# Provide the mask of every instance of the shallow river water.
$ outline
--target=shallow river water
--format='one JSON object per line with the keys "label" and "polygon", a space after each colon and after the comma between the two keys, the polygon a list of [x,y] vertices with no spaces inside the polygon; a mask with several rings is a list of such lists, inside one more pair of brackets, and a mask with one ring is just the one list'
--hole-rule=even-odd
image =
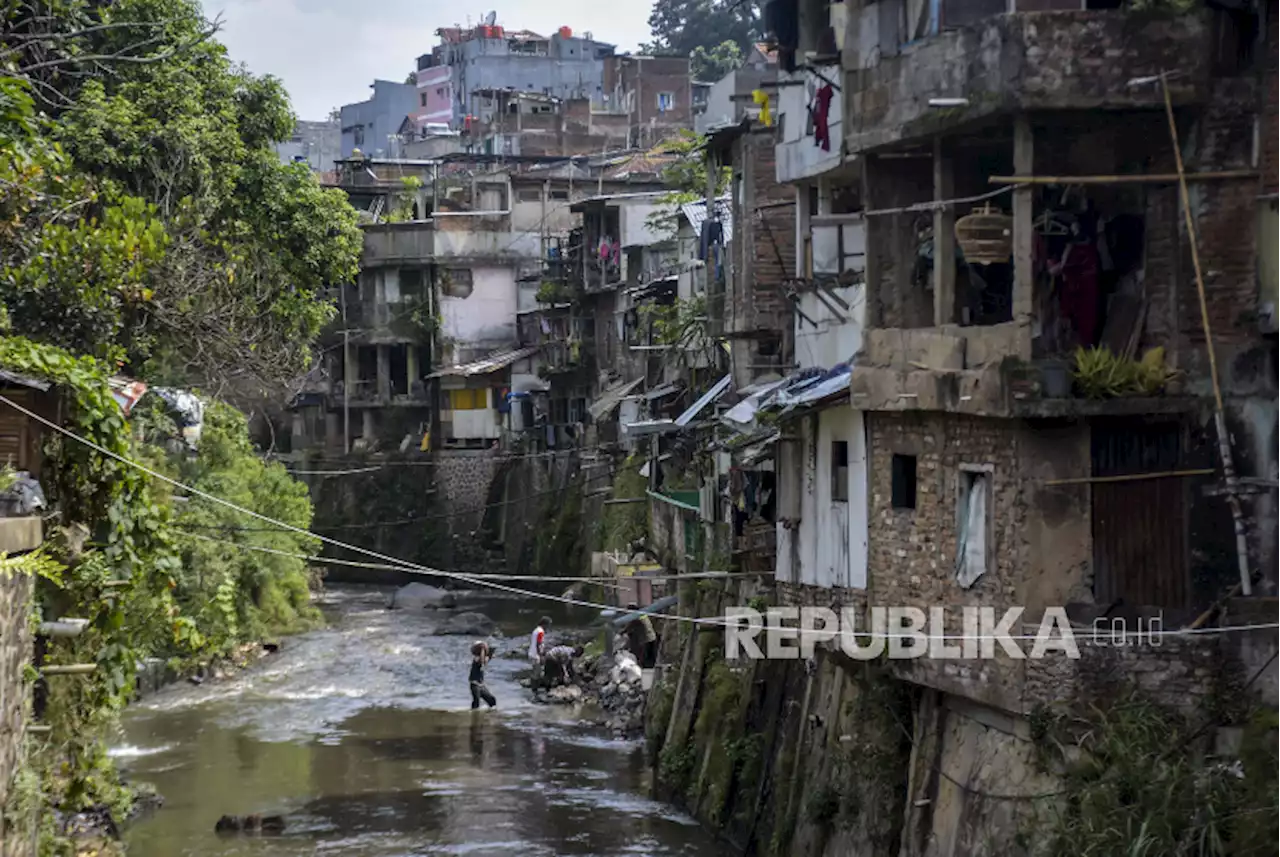
{"label": "shallow river water", "polygon": [[[646,797],[648,781],[640,745],[613,741],[579,725],[572,711],[535,705],[513,677],[522,662],[499,658],[491,664],[487,678],[500,707],[472,713],[467,682],[470,638],[433,636],[431,612],[387,611],[390,589],[332,589],[320,598],[329,626],[286,641],[281,650],[235,678],[199,686],[177,685],[130,707],[112,752],[130,779],[153,784],[165,799],[163,807],[127,830],[130,857],[178,857],[182,855],[342,855],[352,857],[425,855],[720,855],[711,837],[685,816]],[[591,614],[567,616],[530,601],[476,599],[459,608],[486,612],[510,638],[498,650],[515,647],[543,612],[551,614],[560,626],[589,619]],[[256,838],[218,836],[213,825],[222,814],[284,815],[284,835]]]}

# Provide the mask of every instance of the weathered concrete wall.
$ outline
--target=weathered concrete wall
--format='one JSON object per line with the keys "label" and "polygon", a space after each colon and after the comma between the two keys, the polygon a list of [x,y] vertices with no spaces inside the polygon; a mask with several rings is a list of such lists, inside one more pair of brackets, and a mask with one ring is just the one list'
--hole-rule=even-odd
{"label": "weathered concrete wall", "polygon": [[31,663],[33,650],[30,621],[32,583],[27,575],[0,576],[0,857],[28,857],[32,854],[29,827],[30,819],[12,815],[18,808],[14,804],[14,779],[25,757],[24,749],[29,696],[23,668]]}
{"label": "weathered concrete wall", "polygon": [[[1159,107],[1161,96],[1157,87],[1133,88],[1126,85],[1130,79],[1152,74],[1152,69],[1179,68],[1180,76],[1169,84],[1176,104],[1201,103],[1208,99],[1209,31],[1205,17],[1195,15],[1157,16],[1118,11],[1088,11],[1005,14],[888,51],[881,49],[882,60],[868,68],[848,70],[845,115],[858,117],[846,130],[850,154],[926,136],[1015,109],[1035,110]],[[929,107],[930,98],[969,98],[968,107],[945,109]]]}

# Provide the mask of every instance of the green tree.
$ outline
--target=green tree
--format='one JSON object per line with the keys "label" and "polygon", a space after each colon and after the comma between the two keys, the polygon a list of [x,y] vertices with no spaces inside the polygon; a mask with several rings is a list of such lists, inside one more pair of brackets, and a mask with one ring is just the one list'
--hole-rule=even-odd
{"label": "green tree", "polygon": [[744,58],[743,51],[735,41],[725,41],[710,50],[698,45],[691,54],[691,73],[695,80],[710,82],[718,81],[741,66]]}
{"label": "green tree", "polygon": [[[173,382],[212,385],[248,381],[259,387],[274,385],[307,367],[314,338],[333,311],[322,290],[355,277],[361,244],[355,213],[339,190],[323,190],[303,166],[280,164],[271,144],[291,135],[295,120],[279,80],[255,76],[230,61],[195,0],[118,0],[109,4],[61,0],[50,5],[19,3],[0,27],[0,58],[8,58],[14,77],[24,81],[48,120],[33,117],[27,128],[33,150],[42,146],[62,159],[66,174],[81,180],[82,201],[41,191],[42,175],[28,176],[37,202],[67,225],[106,223],[109,210],[117,209],[115,226],[138,246],[129,295],[84,295],[112,321],[92,344],[68,337],[50,339],[75,350],[103,354],[119,349],[129,371]],[[80,286],[69,279],[70,267],[45,263],[37,276],[8,278],[3,295],[6,305],[25,298],[22,326],[38,335],[56,324],[62,304],[49,301],[49,318],[38,318],[36,292],[73,295]],[[34,254],[18,245],[9,254],[10,269],[18,272]],[[52,233],[43,246],[68,247],[63,256],[75,259],[77,244]]]}
{"label": "green tree", "polygon": [[762,34],[760,11],[762,4],[752,0],[657,0],[648,20],[653,40],[652,49],[690,55],[699,47],[711,52],[726,41],[734,43],[744,54]]}

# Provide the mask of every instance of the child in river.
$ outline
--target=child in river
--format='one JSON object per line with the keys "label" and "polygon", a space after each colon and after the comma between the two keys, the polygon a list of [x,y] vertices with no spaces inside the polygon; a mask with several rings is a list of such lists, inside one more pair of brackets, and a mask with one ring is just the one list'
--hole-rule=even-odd
{"label": "child in river", "polygon": [[496,699],[486,687],[485,682],[484,670],[487,663],[491,658],[492,652],[487,643],[477,640],[471,647],[472,657],[469,679],[472,700],[471,709],[478,709],[482,699],[491,708],[496,706]]}

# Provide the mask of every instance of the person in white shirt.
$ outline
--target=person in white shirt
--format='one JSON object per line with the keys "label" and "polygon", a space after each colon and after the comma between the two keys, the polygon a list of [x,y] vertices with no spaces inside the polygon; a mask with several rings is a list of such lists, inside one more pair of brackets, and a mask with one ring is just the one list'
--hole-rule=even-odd
{"label": "person in white shirt", "polygon": [[530,663],[536,668],[542,665],[546,649],[546,629],[552,623],[549,617],[543,616],[531,634],[529,652]]}

